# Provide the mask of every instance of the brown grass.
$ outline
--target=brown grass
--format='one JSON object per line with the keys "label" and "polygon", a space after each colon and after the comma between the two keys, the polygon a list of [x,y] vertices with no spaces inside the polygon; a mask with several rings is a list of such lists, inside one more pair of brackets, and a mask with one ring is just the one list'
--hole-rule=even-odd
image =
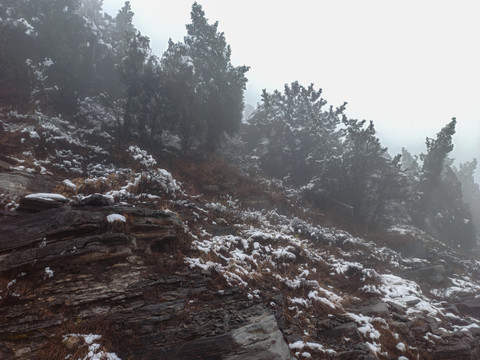
{"label": "brown grass", "polygon": [[53,335],[48,334],[46,329],[44,331],[49,337],[47,342],[39,351],[36,359],[43,360],[64,360],[67,356],[71,354],[73,359],[84,358],[88,351],[88,344],[87,346],[81,337],[79,342],[72,342],[69,349],[66,342],[63,339],[64,335],[73,334],[91,334],[102,335],[101,339],[94,342],[101,344],[101,350],[108,351],[112,351],[113,346],[109,338],[113,338],[111,323],[108,319],[100,319],[92,321],[83,321],[80,319],[71,319],[56,328]]}

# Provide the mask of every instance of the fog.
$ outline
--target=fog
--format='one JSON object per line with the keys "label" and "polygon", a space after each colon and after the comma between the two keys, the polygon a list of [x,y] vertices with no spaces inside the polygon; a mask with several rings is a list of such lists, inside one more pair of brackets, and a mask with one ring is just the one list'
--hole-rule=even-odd
{"label": "fog", "polygon": [[[236,2],[221,0],[199,0],[210,22],[217,21],[232,49],[232,62],[236,65],[247,65],[251,67],[247,75],[249,80],[245,102],[254,105],[260,100],[261,89],[282,89],[284,84],[297,80],[306,85],[312,83],[323,89],[324,98],[335,107],[348,101],[347,116],[354,118],[373,120],[383,144],[389,147],[391,154],[398,153],[403,145],[414,153],[425,151],[425,137],[433,137],[454,116],[458,121],[453,157],[460,161],[470,160],[480,153],[480,55],[478,49],[480,25],[476,18],[480,5],[474,1],[404,1],[395,3],[382,1],[317,1],[278,2],[269,0]],[[154,53],[160,56],[166,48],[168,39],[180,41],[186,33],[185,24],[190,22],[191,0],[162,1],[131,0],[135,25],[150,38]],[[123,4],[122,0],[105,0],[104,5],[105,12],[114,15]]]}

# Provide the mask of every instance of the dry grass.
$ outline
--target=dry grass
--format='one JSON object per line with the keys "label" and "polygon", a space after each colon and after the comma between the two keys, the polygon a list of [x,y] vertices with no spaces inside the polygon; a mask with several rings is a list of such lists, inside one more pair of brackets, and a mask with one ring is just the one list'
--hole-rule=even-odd
{"label": "dry grass", "polygon": [[88,353],[88,346],[81,337],[68,339],[67,335],[72,334],[94,334],[103,336],[95,343],[100,344],[100,349],[104,351],[112,351],[113,345],[109,338],[114,338],[115,335],[111,326],[111,322],[107,319],[100,319],[86,322],[79,319],[71,319],[56,328],[53,335],[46,333],[49,338],[45,345],[39,351],[36,359],[41,360],[65,360],[70,354],[72,359],[83,359]]}
{"label": "dry grass", "polygon": [[[388,355],[387,359],[391,359],[393,355],[396,358],[403,356],[407,357],[409,359],[417,359],[417,353],[410,349],[410,348],[407,344],[412,342],[407,340],[403,340],[400,335],[396,339],[393,331],[380,322],[373,322],[373,323],[376,330],[380,332],[380,337],[378,341],[380,343],[382,352],[386,352]],[[404,343],[407,351],[402,352],[397,348],[397,344],[401,342]]]}
{"label": "dry grass", "polygon": [[[220,157],[215,157],[210,160],[204,160],[181,158],[172,158],[163,159],[162,165],[167,169],[171,169],[174,178],[182,182],[184,190],[191,194],[205,194],[206,197],[217,198],[223,195],[235,195],[240,198],[247,196],[262,194],[264,190],[251,179],[242,174],[238,169],[230,164],[224,159]],[[218,190],[209,192],[207,186],[218,186]]]}

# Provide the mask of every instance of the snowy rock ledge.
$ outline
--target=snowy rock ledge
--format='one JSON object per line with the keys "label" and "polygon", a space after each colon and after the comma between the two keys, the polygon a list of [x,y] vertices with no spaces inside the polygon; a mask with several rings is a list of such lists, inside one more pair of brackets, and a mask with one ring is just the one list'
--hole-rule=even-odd
{"label": "snowy rock ledge", "polygon": [[67,201],[67,200],[63,195],[51,193],[36,193],[27,195],[20,200],[20,205],[18,209],[20,211],[33,212],[37,212],[63,206]]}

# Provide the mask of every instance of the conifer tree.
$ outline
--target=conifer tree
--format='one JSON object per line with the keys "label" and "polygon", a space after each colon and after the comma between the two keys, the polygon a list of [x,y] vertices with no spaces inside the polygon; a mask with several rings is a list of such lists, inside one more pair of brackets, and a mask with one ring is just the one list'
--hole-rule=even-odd
{"label": "conifer tree", "polygon": [[244,105],[243,96],[247,81],[245,74],[249,68],[245,66],[234,67],[231,63],[231,50],[225,39],[224,33],[218,32],[218,21],[210,25],[201,6],[194,1],[191,12],[191,23],[187,25],[187,36],[183,39],[187,49],[187,55],[191,58],[195,71],[195,92],[203,109],[194,116],[193,121],[205,124],[205,134],[202,142],[206,152],[210,153],[214,151],[220,141],[223,134],[227,133],[231,134],[239,130]]}
{"label": "conifer tree", "polygon": [[345,105],[335,110],[331,107],[325,109],[326,101],[321,97],[322,89],[315,90],[313,84],[307,87],[302,86],[297,81],[289,85],[285,85],[283,94],[276,90],[270,94],[264,90],[262,96],[262,102],[253,115],[249,120],[250,126],[255,127],[256,131],[251,132],[247,140],[249,148],[255,148],[260,159],[262,167],[269,173],[277,177],[289,177],[296,185],[304,185],[320,172],[324,172],[329,159],[338,153],[340,146],[340,132],[337,130]]}
{"label": "conifer tree", "polygon": [[116,68],[123,83],[124,87],[123,114],[123,123],[121,124],[120,137],[124,142],[128,141],[132,132],[136,126],[141,109],[141,101],[140,96],[142,92],[141,84],[141,80],[144,75],[145,66],[150,52],[149,39],[141,34],[133,25],[133,18],[134,14],[131,8],[130,2],[126,0],[125,4],[118,13],[115,19],[116,30],[115,35],[118,61]]}
{"label": "conifer tree", "polygon": [[346,127],[345,139],[343,145],[343,151],[338,160],[339,172],[338,187],[335,196],[352,205],[353,216],[362,223],[375,223],[385,210],[387,202],[401,198],[404,187],[399,170],[400,156],[390,159],[386,148],[381,145],[380,141],[376,136],[376,132],[372,121],[366,126],[366,120],[361,121],[350,119],[344,119],[343,122]]}
{"label": "conifer tree", "polygon": [[475,246],[475,231],[470,211],[463,201],[462,186],[452,168],[453,161],[448,158],[449,153],[453,150],[453,136],[455,132],[456,121],[454,117],[437,135],[435,139],[426,139],[427,153],[422,156],[423,162],[422,170],[418,186],[420,195],[414,211],[414,219],[418,225],[436,236],[442,241],[467,248]]}
{"label": "conifer tree", "polygon": [[196,92],[197,86],[193,61],[188,54],[188,48],[185,44],[180,42],[176,43],[169,39],[169,46],[162,58],[162,67],[165,78],[165,117],[170,120],[167,125],[170,129],[179,135],[182,152],[185,154],[193,148],[198,148],[198,145],[201,140],[206,128],[205,116],[202,112],[204,108]]}

